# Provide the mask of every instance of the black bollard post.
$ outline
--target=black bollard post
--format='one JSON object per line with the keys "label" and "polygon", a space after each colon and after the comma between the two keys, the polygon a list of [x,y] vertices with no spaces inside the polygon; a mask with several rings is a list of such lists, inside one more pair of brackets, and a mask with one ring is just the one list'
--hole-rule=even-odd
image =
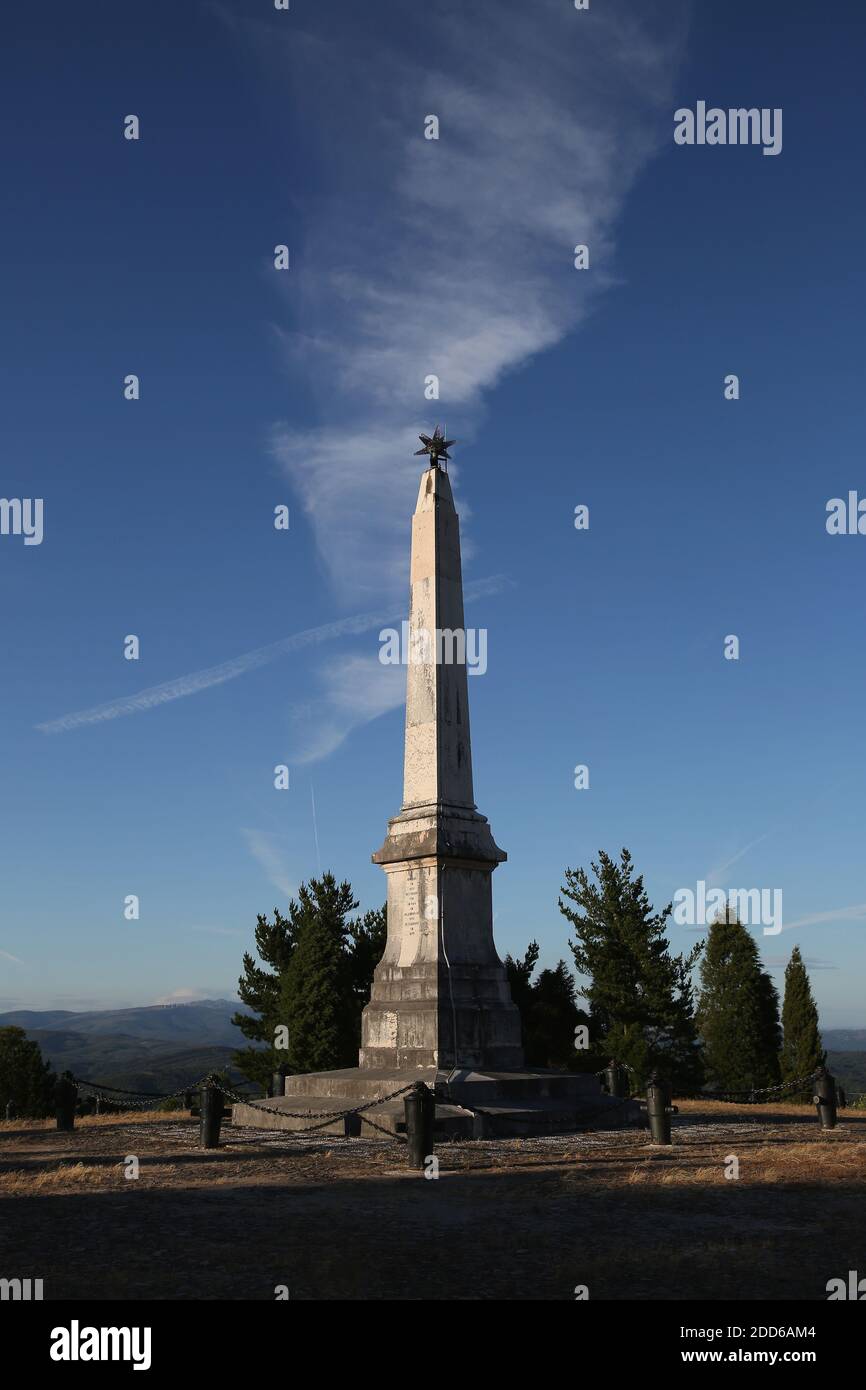
{"label": "black bollard post", "polygon": [[835,1128],[836,1122],[836,1094],[835,1079],[825,1067],[820,1067],[814,1076],[815,1087],[813,1100],[816,1105],[821,1128],[826,1131]]}
{"label": "black bollard post", "polygon": [[671,1091],[669,1083],[663,1080],[655,1070],[648,1079],[646,1093],[647,1112],[652,1142],[666,1145],[671,1143],[671,1123],[670,1116],[673,1111],[671,1104]]}
{"label": "black bollard post", "polygon": [[70,1071],[65,1071],[56,1082],[54,1092],[54,1097],[57,1131],[72,1132],[74,1128],[75,1114],[78,1092]]}
{"label": "black bollard post", "polygon": [[288,1069],[285,1064],[281,1064],[279,1068],[275,1070],[272,1076],[272,1093],[273,1097],[283,1097],[285,1094],[285,1081],[288,1073]]}
{"label": "black bollard post", "polygon": [[408,1163],[411,1168],[424,1170],[426,1159],[432,1155],[434,1144],[433,1135],[436,1103],[433,1091],[423,1082],[417,1082],[410,1093],[404,1099],[407,1140]]}
{"label": "black bollard post", "polygon": [[845,1091],[842,1087],[837,1085],[836,1089],[837,1103],[837,1110],[842,1110],[847,1108],[847,1099]]}
{"label": "black bollard post", "polygon": [[16,1108],[13,1101],[9,1100],[6,1105],[5,1110],[5,1117],[7,1121],[15,1120],[16,1116]]}
{"label": "black bollard post", "polygon": [[617,1098],[625,1098],[629,1092],[629,1082],[627,1069],[611,1058],[603,1073],[608,1094]]}
{"label": "black bollard post", "polygon": [[200,1148],[215,1148],[219,1146],[224,1096],[219,1086],[209,1078],[201,1090],[200,1115]]}

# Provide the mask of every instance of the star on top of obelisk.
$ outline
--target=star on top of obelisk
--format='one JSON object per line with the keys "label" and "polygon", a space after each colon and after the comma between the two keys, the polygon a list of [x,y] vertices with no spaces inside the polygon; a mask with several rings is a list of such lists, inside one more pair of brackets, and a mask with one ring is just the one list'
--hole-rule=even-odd
{"label": "star on top of obelisk", "polygon": [[440,426],[436,425],[432,438],[420,433],[419,438],[424,446],[421,450],[416,451],[416,456],[429,455],[431,460],[430,467],[437,467],[441,458],[449,461],[450,457],[447,450],[458,441],[445,439]]}

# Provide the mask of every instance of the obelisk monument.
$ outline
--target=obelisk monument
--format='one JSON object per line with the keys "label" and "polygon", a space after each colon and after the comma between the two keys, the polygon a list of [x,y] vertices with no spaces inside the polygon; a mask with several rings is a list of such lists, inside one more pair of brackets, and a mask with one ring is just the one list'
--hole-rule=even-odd
{"label": "obelisk monument", "polygon": [[420,1067],[512,1070],[523,1066],[520,1021],[492,936],[492,871],[507,857],[495,844],[486,818],[479,814],[474,803],[459,524],[448,476],[436,459],[422,475],[412,525],[403,806],[389,823],[386,841],[373,857],[387,875],[388,938],[384,957],[376,969],[370,1002],[363,1014],[360,1067],[400,1069]]}
{"label": "obelisk monument", "polygon": [[322,1115],[321,1132],[343,1133],[344,1110],[363,1128],[400,1132],[404,1125],[403,1093],[418,1080],[435,1089],[437,1128],[466,1136],[489,1133],[509,1135],[571,1130],[611,1106],[615,1125],[630,1118],[629,1104],[603,1096],[594,1075],[523,1066],[520,1019],[493,941],[491,882],[493,871],[505,858],[474,801],[459,526],[448,476],[441,466],[449,445],[437,429],[432,437],[421,435],[431,464],[422,474],[412,526],[403,802],[374,858],[387,876],[388,933],[384,955],[375,970],[370,1001],[363,1013],[358,1067],[287,1076],[284,1095],[263,1105],[236,1103],[232,1121],[264,1128],[306,1129]]}

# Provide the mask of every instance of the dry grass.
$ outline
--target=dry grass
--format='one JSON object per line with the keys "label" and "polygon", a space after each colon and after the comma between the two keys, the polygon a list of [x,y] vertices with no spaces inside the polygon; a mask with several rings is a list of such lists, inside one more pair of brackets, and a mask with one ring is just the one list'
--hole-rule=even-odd
{"label": "dry grass", "polygon": [[87,1164],[79,1162],[62,1164],[52,1169],[43,1169],[36,1172],[26,1169],[13,1170],[0,1174],[0,1194],[36,1195],[49,1191],[64,1190],[68,1187],[102,1187],[112,1178],[111,1170],[99,1165]]}
{"label": "dry grass", "polygon": [[[187,1111],[169,1112],[150,1110],[132,1110],[125,1112],[119,1112],[96,1115],[76,1116],[75,1129],[83,1129],[124,1124],[147,1122],[155,1123],[176,1120],[179,1115],[186,1117]],[[56,1131],[56,1119],[52,1117],[41,1119],[22,1118],[11,1120],[0,1119],[0,1134],[18,1132],[24,1129],[35,1131],[39,1130]]]}
{"label": "dry grass", "polygon": [[[0,1225],[6,1265],[44,1271],[47,1298],[272,1299],[275,1284],[286,1283],[293,1299],[572,1299],[575,1284],[586,1283],[596,1299],[823,1299],[827,1280],[861,1266],[866,1240],[866,1114],[846,1111],[836,1132],[820,1132],[811,1106],[735,1107],[720,1103],[680,1102],[671,1146],[651,1146],[643,1129],[534,1140],[487,1140],[438,1146],[440,1181],[427,1181],[406,1168],[404,1148],[398,1143],[224,1128],[219,1150],[198,1148],[198,1123],[183,1113],[137,1112],[83,1119],[71,1135],[17,1121],[0,1132]],[[125,1178],[124,1157],[139,1157],[139,1179]],[[739,1180],[724,1177],[729,1154],[739,1157]]]}

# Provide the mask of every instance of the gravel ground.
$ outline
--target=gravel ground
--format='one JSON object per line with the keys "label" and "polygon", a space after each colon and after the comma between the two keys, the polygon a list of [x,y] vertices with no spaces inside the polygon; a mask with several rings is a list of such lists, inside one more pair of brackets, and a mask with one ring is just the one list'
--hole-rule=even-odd
{"label": "gravel ground", "polygon": [[642,1129],[536,1139],[447,1143],[438,1148],[439,1177],[432,1181],[407,1169],[402,1142],[301,1136],[226,1126],[219,1150],[201,1151],[195,1120],[120,1116],[80,1123],[71,1136],[21,1122],[0,1125],[0,1277],[44,1278],[45,1298],[274,1299],[276,1286],[286,1286],[292,1299],[573,1299],[576,1285],[587,1285],[591,1299],[825,1299],[826,1280],[866,1268],[866,1113],[845,1112],[839,1129],[821,1134],[811,1111],[778,1106],[763,1110],[684,1102],[669,1147],[652,1146]]}

